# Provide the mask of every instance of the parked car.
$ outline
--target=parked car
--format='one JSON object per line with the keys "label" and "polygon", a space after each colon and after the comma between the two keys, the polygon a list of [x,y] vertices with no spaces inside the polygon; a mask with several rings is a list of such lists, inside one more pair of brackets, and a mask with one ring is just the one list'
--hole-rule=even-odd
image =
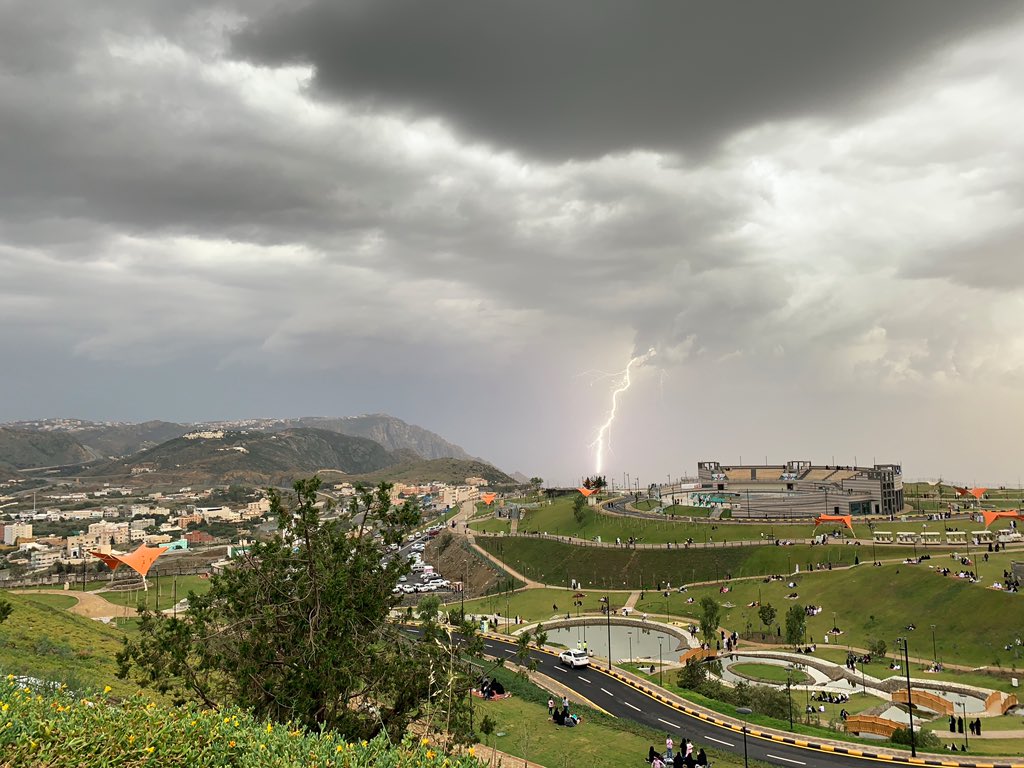
{"label": "parked car", "polygon": [[573,668],[585,666],[589,666],[589,658],[586,652],[580,649],[570,649],[563,652],[559,655],[559,659],[562,664]]}

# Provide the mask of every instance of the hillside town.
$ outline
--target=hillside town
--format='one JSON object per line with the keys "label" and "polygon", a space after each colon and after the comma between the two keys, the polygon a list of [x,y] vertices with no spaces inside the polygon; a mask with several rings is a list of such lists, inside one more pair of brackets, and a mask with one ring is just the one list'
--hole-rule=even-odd
{"label": "hillside town", "polygon": [[[265,490],[234,486],[199,489],[184,486],[172,492],[151,491],[127,486],[106,484],[93,489],[55,488],[30,494],[0,495],[0,561],[0,581],[75,572],[83,568],[104,568],[90,553],[122,553],[142,545],[165,547],[169,551],[201,551],[228,545],[244,547],[256,540],[277,534],[277,522],[270,517],[271,504]],[[468,477],[462,485],[434,482],[418,484],[395,483],[391,489],[392,504],[415,498],[427,519],[441,515],[463,503],[480,499],[480,489],[489,483],[483,477]],[[318,504],[328,515],[343,514],[358,488],[348,481],[325,486]]]}

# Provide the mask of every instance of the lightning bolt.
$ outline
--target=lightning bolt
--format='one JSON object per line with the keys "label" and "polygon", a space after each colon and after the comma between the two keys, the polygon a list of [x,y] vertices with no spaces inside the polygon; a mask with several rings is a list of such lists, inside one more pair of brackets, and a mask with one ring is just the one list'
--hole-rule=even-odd
{"label": "lightning bolt", "polygon": [[642,355],[634,356],[628,363],[624,370],[619,373],[619,381],[611,394],[611,406],[606,420],[600,427],[596,437],[591,445],[595,450],[595,473],[600,474],[603,468],[605,449],[610,450],[610,431],[616,416],[619,396],[631,387],[631,370],[634,365],[641,365],[656,354],[655,349],[651,348]]}

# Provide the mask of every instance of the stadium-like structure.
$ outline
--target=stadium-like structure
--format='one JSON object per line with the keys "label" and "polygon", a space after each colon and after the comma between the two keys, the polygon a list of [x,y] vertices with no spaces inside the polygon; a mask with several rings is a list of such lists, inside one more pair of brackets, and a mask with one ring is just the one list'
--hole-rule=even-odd
{"label": "stadium-like structure", "polygon": [[698,506],[721,506],[730,508],[734,517],[770,518],[813,517],[820,515],[895,516],[904,510],[904,496],[901,465],[895,464],[876,464],[870,467],[814,465],[809,461],[791,460],[783,464],[741,465],[723,466],[719,461],[703,461],[698,463],[698,482],[692,487],[672,492],[677,501]]}

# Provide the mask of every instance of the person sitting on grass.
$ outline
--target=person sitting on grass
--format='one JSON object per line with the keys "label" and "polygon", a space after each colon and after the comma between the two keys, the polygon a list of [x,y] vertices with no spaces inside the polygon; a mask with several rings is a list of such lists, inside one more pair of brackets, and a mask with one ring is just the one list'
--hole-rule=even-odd
{"label": "person sitting on grass", "polygon": [[708,760],[705,752],[702,747],[697,754],[696,759],[695,765],[704,768],[708,767]]}

